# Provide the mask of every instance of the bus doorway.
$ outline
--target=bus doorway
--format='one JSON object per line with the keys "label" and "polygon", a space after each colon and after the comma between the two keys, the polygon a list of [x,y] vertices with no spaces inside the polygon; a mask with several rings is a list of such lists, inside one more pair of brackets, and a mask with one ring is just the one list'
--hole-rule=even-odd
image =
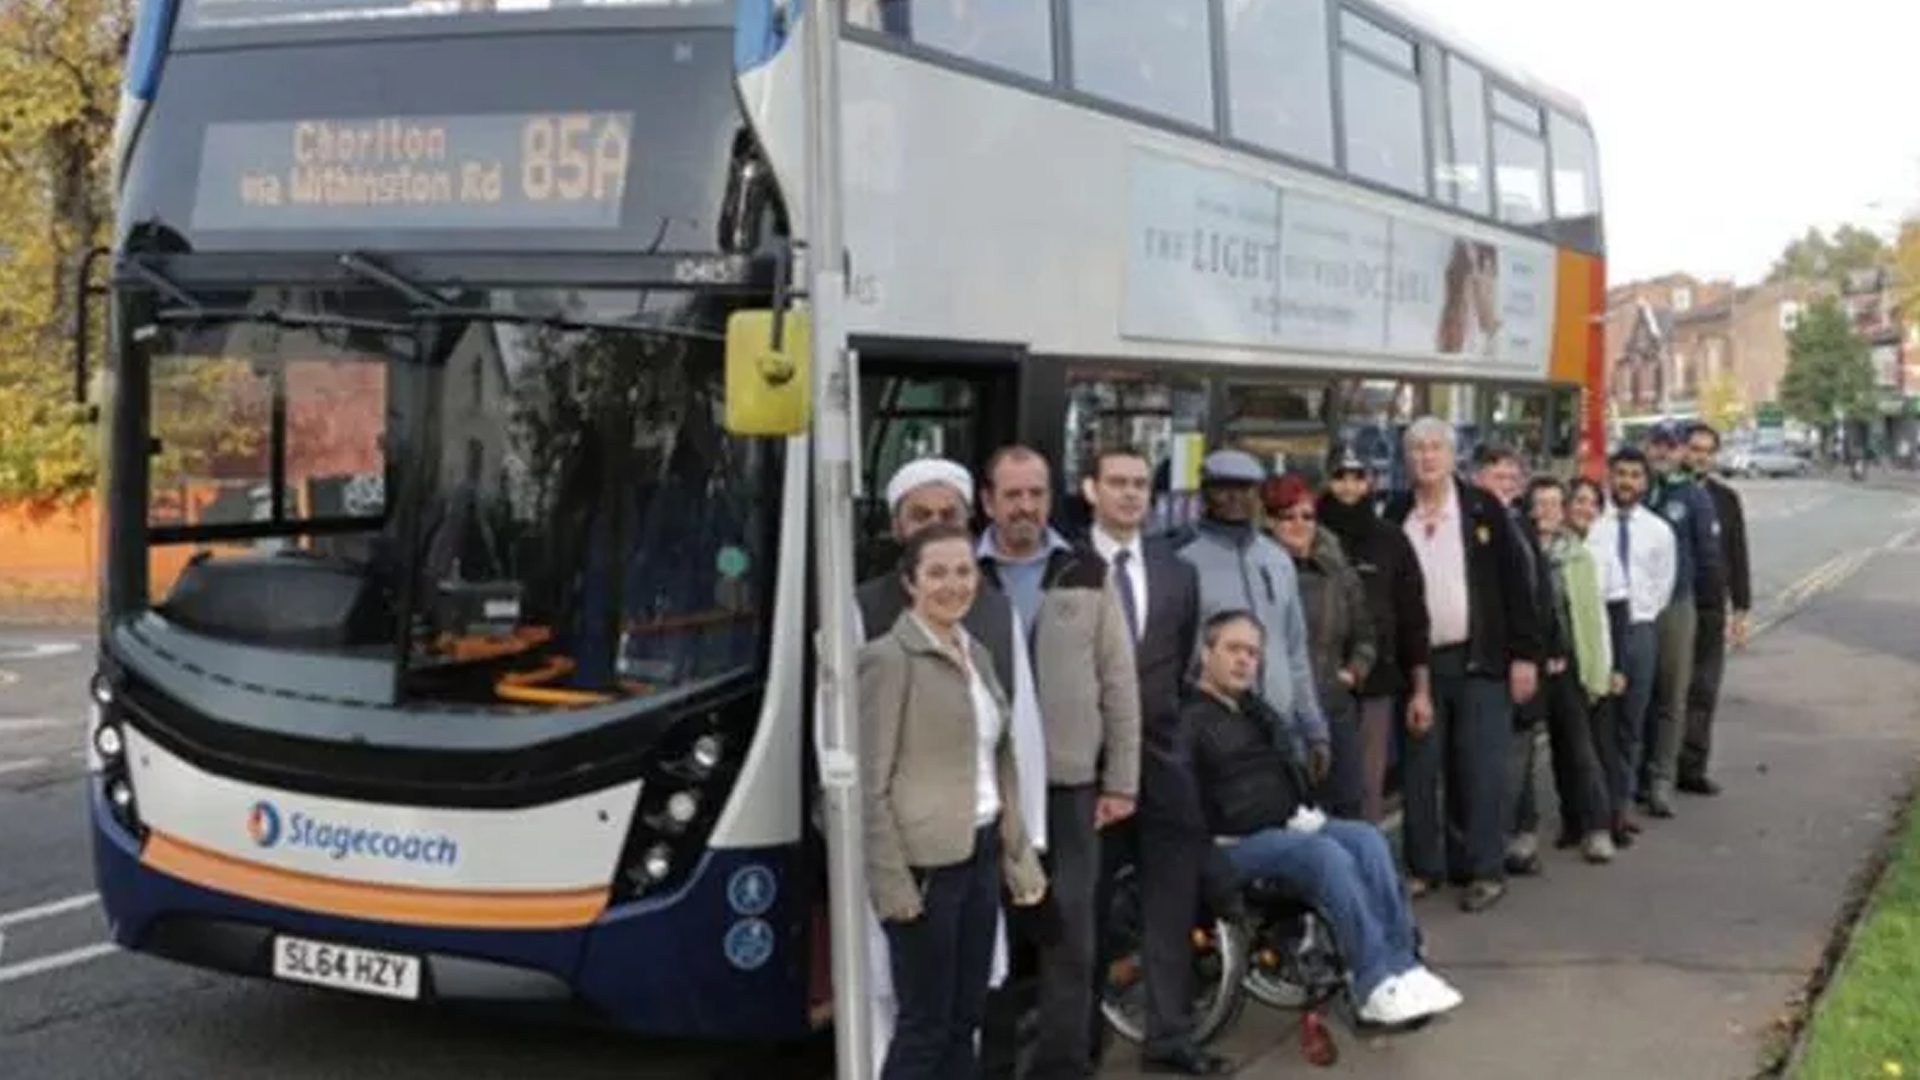
{"label": "bus doorway", "polygon": [[856,502],[856,571],[860,581],[890,569],[897,555],[885,489],[893,474],[907,462],[926,457],[945,457],[971,470],[977,483],[994,450],[1017,441],[1019,432],[1019,365],[1016,357],[958,361],[904,356],[878,349],[861,351],[859,438],[855,453],[863,479],[863,497]]}
{"label": "bus doorway", "polygon": [[[885,486],[900,467],[922,457],[945,457],[969,469],[977,480],[994,450],[1019,439],[1021,354],[1013,350],[956,358],[937,346],[917,343],[908,347],[859,345],[858,425],[854,453],[863,495],[855,500],[855,579],[858,583],[894,570],[901,549],[894,539]],[[827,908],[825,849],[816,830],[808,847],[812,875],[819,886],[812,921],[809,1017],[815,1027],[826,1024],[832,1016],[831,954]],[[806,819],[817,824],[820,812],[817,764],[810,753],[804,758]],[[813,746],[813,711],[808,709],[808,746]]]}

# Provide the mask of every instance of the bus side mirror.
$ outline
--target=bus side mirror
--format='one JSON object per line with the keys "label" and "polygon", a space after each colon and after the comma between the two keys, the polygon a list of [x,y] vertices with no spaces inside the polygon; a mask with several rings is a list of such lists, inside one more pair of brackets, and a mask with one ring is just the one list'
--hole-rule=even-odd
{"label": "bus side mirror", "polygon": [[728,319],[725,344],[725,403],[723,427],[732,434],[746,436],[789,436],[805,433],[811,419],[810,327],[805,311],[791,310],[783,312],[780,343],[774,344],[775,313],[769,309],[735,311]]}

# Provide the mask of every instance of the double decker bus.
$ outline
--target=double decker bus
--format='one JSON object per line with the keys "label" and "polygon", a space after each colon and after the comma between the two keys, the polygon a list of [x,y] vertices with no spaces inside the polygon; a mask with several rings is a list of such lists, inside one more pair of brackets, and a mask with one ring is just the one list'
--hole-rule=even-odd
{"label": "double decker bus", "polygon": [[[595,1016],[640,1032],[712,1039],[784,1039],[830,1022],[825,905],[809,748],[809,470],[801,376],[760,382],[774,324],[805,325],[793,298],[805,185],[800,23],[839,6],[763,0],[143,0],[116,141],[117,209],[104,406],[106,554],[89,742],[96,879],[118,943],[208,969],[407,1001],[482,1002]],[[1569,469],[1601,451],[1598,321],[1604,292],[1596,150],[1578,105],[1375,0],[886,0],[848,5],[840,54],[851,344],[858,354],[861,574],[884,565],[884,479],[905,460],[936,452],[978,466],[997,444],[1020,439],[1053,456],[1062,493],[1089,447],[1124,438],[1154,455],[1164,524],[1190,516],[1201,453],[1234,444],[1284,466],[1347,434],[1394,468],[1398,426],[1425,410]]]}

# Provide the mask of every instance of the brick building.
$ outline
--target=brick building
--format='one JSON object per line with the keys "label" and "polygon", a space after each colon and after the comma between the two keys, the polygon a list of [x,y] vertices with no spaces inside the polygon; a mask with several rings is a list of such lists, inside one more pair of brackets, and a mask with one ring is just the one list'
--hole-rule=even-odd
{"label": "brick building", "polygon": [[1704,281],[1682,273],[1611,289],[1606,327],[1609,382],[1617,414],[1621,418],[1660,413],[1692,414],[1699,409],[1702,392],[1719,378],[1729,379],[1734,397],[1748,418],[1759,403],[1775,401],[1788,358],[1787,336],[1804,307],[1820,292],[1820,287],[1798,282],[1737,287],[1730,281]]}

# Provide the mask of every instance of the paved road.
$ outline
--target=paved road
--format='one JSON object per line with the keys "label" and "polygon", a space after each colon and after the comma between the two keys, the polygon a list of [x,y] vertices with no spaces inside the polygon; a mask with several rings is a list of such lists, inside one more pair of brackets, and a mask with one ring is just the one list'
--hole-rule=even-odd
{"label": "paved road", "polygon": [[[607,1036],[495,1023],[220,977],[106,949],[99,910],[93,903],[80,802],[80,711],[90,659],[84,630],[0,631],[0,1074],[60,1080],[127,1074],[148,1080],[265,1074],[297,1080],[425,1080],[521,1077],[537,1069],[581,1077],[708,1076],[723,1060],[710,1053]],[[1880,573],[1867,556],[1920,534],[1920,494],[1812,481],[1746,483],[1762,621],[1779,620],[1816,597],[1830,596],[1863,568]],[[1461,925],[1437,915],[1434,941],[1443,961],[1465,965],[1460,975],[1474,1001],[1470,1013],[1423,1038],[1459,1061],[1436,1074],[1473,1076],[1484,1069],[1493,1044],[1458,1034],[1487,1031],[1466,1018],[1510,1016],[1520,1028],[1534,1029],[1525,995],[1480,993],[1482,981],[1511,950],[1547,949],[1524,912],[1529,906],[1575,903],[1565,882],[1519,891],[1507,906],[1517,914]],[[1572,970],[1525,984],[1549,1001],[1569,1001],[1583,991],[1577,970],[1605,971],[1650,947],[1638,937],[1619,945],[1587,936]],[[1557,1063],[1601,1033],[1625,1043],[1658,1043],[1660,1016],[1616,1001],[1597,1026],[1548,1054]],[[1284,1033],[1272,1018],[1253,1009],[1230,1041],[1236,1052],[1254,1057],[1272,1048]],[[1763,657],[1777,682],[1799,665],[1794,651],[1763,643],[1741,667],[1735,683],[1750,683]],[[1349,1045],[1344,1069],[1374,1061],[1396,1076],[1409,1067],[1402,1051],[1373,1054]],[[1812,963],[1797,951],[1765,991],[1784,1001],[1787,972]],[[1635,903],[1702,903],[1685,891],[1639,897]],[[1735,935],[1734,948],[1777,951],[1781,943]],[[1277,1076],[1299,1068],[1283,1047],[1274,1054]],[[802,1077],[804,1070],[785,1064],[758,1071],[765,1076]],[[1652,865],[1657,842],[1635,850],[1633,862]],[[1796,618],[1775,631],[1774,642],[1799,632]],[[1685,828],[1710,828],[1708,815],[1690,815]],[[1651,871],[1621,866],[1614,881]],[[32,1060],[31,1072],[16,1072],[8,1063]],[[1717,903],[1722,892],[1692,881]],[[1655,1066],[1640,1075],[1681,1075]],[[1809,835],[1780,837],[1782,845],[1803,842]],[[1685,982],[1684,963],[1669,978]],[[1692,858],[1675,848],[1666,860]]]}

